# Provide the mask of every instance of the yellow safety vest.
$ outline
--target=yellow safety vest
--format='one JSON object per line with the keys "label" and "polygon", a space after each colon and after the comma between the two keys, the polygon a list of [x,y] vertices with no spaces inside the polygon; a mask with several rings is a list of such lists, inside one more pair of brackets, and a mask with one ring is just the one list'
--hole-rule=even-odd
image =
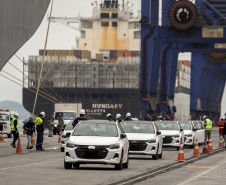
{"label": "yellow safety vest", "polygon": [[120,123],[121,126],[124,121],[124,119],[123,121],[122,119],[119,123]]}
{"label": "yellow safety vest", "polygon": [[40,117],[37,117],[35,121],[36,123],[36,125],[40,125],[44,122],[43,121]]}
{"label": "yellow safety vest", "polygon": [[212,130],[212,121],[210,119],[206,119],[206,124],[207,124],[205,128],[205,130]]}
{"label": "yellow safety vest", "polygon": [[17,122],[16,127],[18,131],[18,122],[17,118],[13,118],[11,122],[11,131],[16,131],[15,127],[14,126],[14,122],[16,119]]}

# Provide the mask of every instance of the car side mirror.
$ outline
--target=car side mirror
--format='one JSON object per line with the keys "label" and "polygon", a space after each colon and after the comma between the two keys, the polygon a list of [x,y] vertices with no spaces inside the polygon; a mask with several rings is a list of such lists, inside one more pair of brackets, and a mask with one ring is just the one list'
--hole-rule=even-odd
{"label": "car side mirror", "polygon": [[71,133],[66,133],[66,137],[70,137]]}
{"label": "car side mirror", "polygon": [[197,131],[198,129],[193,128],[193,131]]}
{"label": "car side mirror", "polygon": [[157,131],[157,135],[161,135],[161,131]]}
{"label": "car side mirror", "polygon": [[123,139],[127,137],[126,134],[121,134],[120,138],[121,136],[121,139]]}
{"label": "car side mirror", "polygon": [[181,128],[180,131],[181,132],[184,130]]}

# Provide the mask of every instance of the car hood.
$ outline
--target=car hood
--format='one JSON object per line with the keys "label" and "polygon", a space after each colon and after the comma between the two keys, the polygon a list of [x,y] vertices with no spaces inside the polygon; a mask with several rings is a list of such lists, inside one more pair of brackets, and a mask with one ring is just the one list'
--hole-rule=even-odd
{"label": "car hood", "polygon": [[155,134],[149,134],[135,133],[126,133],[126,134],[128,138],[128,140],[147,140],[151,139],[155,137]]}
{"label": "car hood", "polygon": [[192,134],[192,131],[190,130],[184,130],[184,134],[186,135],[187,134]]}
{"label": "car hood", "polygon": [[181,134],[180,133],[179,131],[167,130],[160,130],[162,135],[166,136],[171,135]]}
{"label": "car hood", "polygon": [[70,141],[74,143],[74,144],[81,145],[108,145],[113,144],[117,142],[118,142],[119,138],[117,137],[107,137],[91,136],[71,136],[68,142],[70,142]]}

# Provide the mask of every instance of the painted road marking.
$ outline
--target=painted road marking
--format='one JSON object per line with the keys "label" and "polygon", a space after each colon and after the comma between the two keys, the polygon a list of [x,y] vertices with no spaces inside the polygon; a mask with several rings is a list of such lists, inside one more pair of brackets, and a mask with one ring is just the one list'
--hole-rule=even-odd
{"label": "painted road marking", "polygon": [[5,170],[17,168],[27,167],[32,166],[44,164],[48,163],[57,162],[62,162],[62,160],[53,160],[55,161],[51,161],[39,163],[35,163],[27,165],[16,166],[12,167],[4,168],[0,168],[0,171]]}
{"label": "painted road marking", "polygon": [[187,166],[185,167],[194,168],[213,168],[215,167],[211,167],[199,166]]}

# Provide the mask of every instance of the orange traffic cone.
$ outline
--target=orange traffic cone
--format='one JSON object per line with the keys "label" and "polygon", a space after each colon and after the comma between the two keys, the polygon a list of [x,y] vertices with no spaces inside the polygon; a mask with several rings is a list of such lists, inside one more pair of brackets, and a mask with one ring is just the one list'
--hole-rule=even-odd
{"label": "orange traffic cone", "polygon": [[209,139],[208,152],[213,152],[212,142],[211,137]]}
{"label": "orange traffic cone", "polygon": [[202,154],[208,154],[207,143],[206,138],[205,141],[203,145],[203,149]]}
{"label": "orange traffic cone", "polygon": [[31,144],[34,145],[35,145],[34,133],[32,136]]}
{"label": "orange traffic cone", "polygon": [[184,162],[185,161],[184,157],[183,144],[181,140],[178,156],[178,159],[175,161]]}
{"label": "orange traffic cone", "polygon": [[61,143],[61,132],[59,135],[58,143]]}
{"label": "orange traffic cone", "polygon": [[199,151],[198,142],[197,138],[196,141],[194,151],[193,156],[200,156]]}
{"label": "orange traffic cone", "polygon": [[22,150],[20,138],[19,137],[17,147],[16,154],[22,154]]}
{"label": "orange traffic cone", "polygon": [[3,132],[2,130],[1,133],[0,141],[4,141]]}
{"label": "orange traffic cone", "polygon": [[219,145],[219,148],[223,148],[224,146],[223,142],[223,138],[221,134]]}

